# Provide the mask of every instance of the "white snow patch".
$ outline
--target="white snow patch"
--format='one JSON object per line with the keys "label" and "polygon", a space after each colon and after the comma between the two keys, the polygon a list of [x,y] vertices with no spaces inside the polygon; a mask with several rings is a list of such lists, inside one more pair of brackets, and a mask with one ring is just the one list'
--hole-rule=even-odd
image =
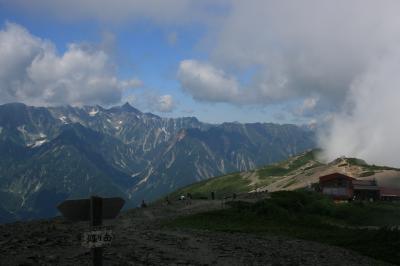
{"label": "white snow patch", "polygon": [[125,161],[121,160],[120,161],[116,161],[115,163],[123,168],[127,167],[126,166],[126,165]]}
{"label": "white snow patch", "polygon": [[27,133],[26,128],[25,130],[25,125],[21,125],[23,126],[19,126],[18,125],[17,130],[24,134]]}
{"label": "white snow patch", "polygon": [[36,192],[42,187],[42,183],[39,181],[35,187],[34,190],[34,192]]}
{"label": "white snow patch", "polygon": [[47,142],[47,139],[42,139],[40,140],[36,140],[35,143],[30,147],[33,148],[38,147],[42,145]]}
{"label": "white snow patch", "polygon": [[148,174],[136,185],[139,185],[143,183],[147,182],[148,178],[150,177],[154,170],[152,166],[149,170]]}
{"label": "white snow patch", "polygon": [[65,124],[68,124],[67,117],[65,116],[60,116],[59,119],[60,120]]}
{"label": "white snow patch", "polygon": [[176,157],[175,159],[175,154],[173,151],[172,153],[171,159],[168,163],[167,161],[166,168],[169,169],[175,161]]}
{"label": "white snow patch", "polygon": [[134,173],[130,176],[132,177],[135,177],[141,174],[141,172],[136,172],[138,173]]}
{"label": "white snow patch", "polygon": [[95,109],[93,109],[87,113],[91,116],[95,116],[99,111]]}
{"label": "white snow patch", "polygon": [[169,134],[166,130],[165,126],[164,128],[163,126],[161,129],[167,136]]}
{"label": "white snow patch", "polygon": [[118,120],[118,124],[120,124],[120,125],[124,122],[120,120],[119,122]]}

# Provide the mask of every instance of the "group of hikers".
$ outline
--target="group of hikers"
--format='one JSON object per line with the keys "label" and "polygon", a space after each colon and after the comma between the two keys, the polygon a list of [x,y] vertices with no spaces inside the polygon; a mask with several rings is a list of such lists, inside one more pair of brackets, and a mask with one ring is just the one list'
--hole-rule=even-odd
{"label": "group of hikers", "polygon": [[[191,193],[187,193],[185,197],[185,195],[181,195],[178,199],[185,202],[186,205],[190,205],[192,201],[192,195]],[[140,208],[146,208],[147,206],[147,205],[145,201],[146,200],[142,200],[141,205],[140,203]],[[165,199],[165,204],[170,206],[171,202],[168,195]]]}
{"label": "group of hikers", "polygon": [[[190,205],[192,204],[192,200],[193,198],[191,193],[186,193],[186,195],[180,195],[178,198],[179,201],[184,201],[186,205]],[[237,195],[238,194],[234,193],[231,195],[223,198],[223,200],[225,200],[229,198],[236,199]],[[169,196],[166,196],[165,199],[165,203],[166,205],[170,205],[171,203]],[[140,208],[146,208],[147,206],[145,200],[142,200],[141,205],[140,203]],[[211,200],[215,200],[215,193],[213,190],[211,193]]]}

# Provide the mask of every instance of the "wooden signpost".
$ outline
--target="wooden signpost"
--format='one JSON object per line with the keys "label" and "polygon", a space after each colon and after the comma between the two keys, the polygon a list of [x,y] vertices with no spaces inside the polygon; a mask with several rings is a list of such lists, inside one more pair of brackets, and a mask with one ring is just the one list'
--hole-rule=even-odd
{"label": "wooden signpost", "polygon": [[110,228],[102,226],[103,219],[114,219],[118,214],[125,202],[123,199],[118,197],[114,198],[104,198],[93,196],[89,199],[71,200],[67,200],[61,203],[57,208],[63,215],[66,218],[73,221],[90,221],[91,231],[85,232],[82,238],[82,245],[91,248],[92,258],[94,266],[102,266],[102,262],[103,246],[107,246],[110,245],[113,238],[112,230]]}

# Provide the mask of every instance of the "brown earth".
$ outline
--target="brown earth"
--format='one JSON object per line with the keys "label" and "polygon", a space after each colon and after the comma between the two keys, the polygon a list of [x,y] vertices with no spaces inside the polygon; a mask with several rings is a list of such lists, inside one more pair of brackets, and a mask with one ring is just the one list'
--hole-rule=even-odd
{"label": "brown earth", "polygon": [[[222,208],[221,201],[202,201],[198,200],[187,206],[184,202],[174,202],[170,205],[156,204],[147,208],[130,210],[124,213],[115,220],[105,223],[112,226],[116,237],[111,246],[104,249],[104,265],[256,265],[383,265],[388,265],[345,249],[325,245],[313,242],[274,236],[258,236],[250,234],[236,233],[219,233],[204,231],[166,229],[161,226],[162,222],[180,215],[186,215],[203,211]],[[52,220],[14,223],[0,226],[0,265],[90,265],[90,250],[80,246],[80,233],[88,229],[87,223],[74,223],[66,221],[62,218],[56,218]]]}

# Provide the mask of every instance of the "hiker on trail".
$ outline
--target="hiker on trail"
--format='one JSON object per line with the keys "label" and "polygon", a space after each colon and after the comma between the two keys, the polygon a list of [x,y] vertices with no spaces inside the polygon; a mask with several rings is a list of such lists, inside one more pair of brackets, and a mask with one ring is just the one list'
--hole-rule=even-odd
{"label": "hiker on trail", "polygon": [[147,206],[147,205],[144,200],[142,200],[141,207],[142,208],[146,208]]}
{"label": "hiker on trail", "polygon": [[186,197],[187,199],[186,205],[190,205],[191,203],[192,197],[191,193],[187,193]]}
{"label": "hiker on trail", "polygon": [[165,198],[165,200],[167,205],[170,205],[171,203],[168,196]]}

